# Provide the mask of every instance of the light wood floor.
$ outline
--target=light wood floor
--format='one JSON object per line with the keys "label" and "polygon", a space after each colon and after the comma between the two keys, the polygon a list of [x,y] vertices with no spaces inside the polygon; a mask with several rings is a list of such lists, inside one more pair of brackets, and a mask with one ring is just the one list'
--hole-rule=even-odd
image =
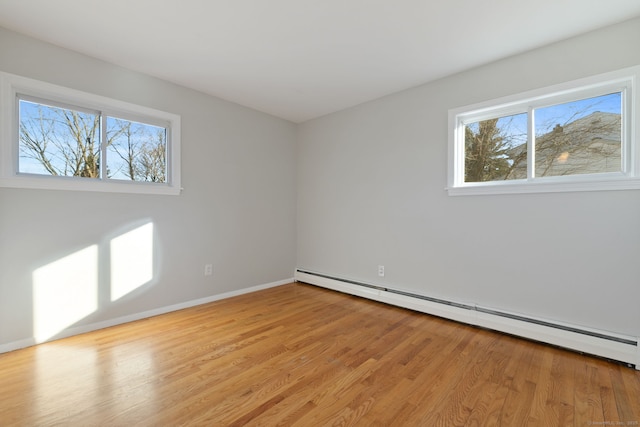
{"label": "light wood floor", "polygon": [[162,426],[195,425],[201,426],[288,425],[311,426],[334,425],[389,426],[537,426],[640,425],[640,372],[625,366],[303,284],[286,285],[0,355],[0,426],[21,426]]}

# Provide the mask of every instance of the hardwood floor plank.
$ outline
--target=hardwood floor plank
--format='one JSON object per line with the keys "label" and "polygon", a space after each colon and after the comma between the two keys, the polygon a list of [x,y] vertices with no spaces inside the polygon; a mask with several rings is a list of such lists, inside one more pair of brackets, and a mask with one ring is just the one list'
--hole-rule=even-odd
{"label": "hardwood floor plank", "polygon": [[[418,421],[419,425],[442,425],[446,426],[459,425],[465,425],[467,419],[471,414],[472,409],[464,404],[468,395],[486,373],[484,369],[485,364],[490,359],[491,341],[485,341],[486,337],[476,333],[461,352],[461,357],[453,368],[455,374],[447,373],[447,381],[438,389],[437,399],[433,400],[434,406],[441,409],[426,414]],[[483,351],[478,351],[481,346]]]}
{"label": "hardwood floor plank", "polygon": [[637,410],[631,402],[640,400],[640,395],[636,394],[633,388],[629,387],[625,383],[624,376],[622,372],[623,367],[617,366],[609,371],[610,373],[612,381],[612,387],[617,409],[619,420],[624,424],[640,421],[640,411]]}
{"label": "hardwood floor plank", "polygon": [[273,288],[0,355],[0,426],[52,426],[56,425],[137,426],[177,425],[198,426],[309,426],[314,425],[401,426],[413,425],[444,426],[558,426],[619,422],[633,424],[640,416],[640,373],[627,367],[595,358],[300,283]]}
{"label": "hardwood floor plank", "polygon": [[533,366],[537,367],[535,376],[529,375],[528,379],[536,384],[536,392],[533,399],[529,415],[528,425],[533,426],[538,426],[557,425],[557,414],[549,404],[550,400],[551,384],[551,369],[553,362],[553,351],[548,351],[552,349],[541,346],[538,346],[537,354],[533,361]]}
{"label": "hardwood floor plank", "polygon": [[502,414],[505,403],[509,394],[513,389],[512,384],[520,366],[520,362],[526,353],[527,347],[525,342],[517,343],[514,338],[504,336],[496,346],[493,360],[497,362],[492,370],[490,367],[491,375],[487,389],[480,398],[478,403],[469,416],[468,422],[472,425],[491,426],[499,426],[502,418]]}

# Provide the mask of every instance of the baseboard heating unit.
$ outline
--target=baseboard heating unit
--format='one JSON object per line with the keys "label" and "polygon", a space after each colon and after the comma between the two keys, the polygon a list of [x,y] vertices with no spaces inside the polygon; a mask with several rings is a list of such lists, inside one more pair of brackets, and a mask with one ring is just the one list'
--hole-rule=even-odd
{"label": "baseboard heating unit", "polygon": [[335,277],[315,272],[297,269],[294,280],[397,306],[464,323],[510,334],[621,362],[640,370],[640,350],[638,338],[564,323],[537,318],[476,305],[444,300],[380,286]]}

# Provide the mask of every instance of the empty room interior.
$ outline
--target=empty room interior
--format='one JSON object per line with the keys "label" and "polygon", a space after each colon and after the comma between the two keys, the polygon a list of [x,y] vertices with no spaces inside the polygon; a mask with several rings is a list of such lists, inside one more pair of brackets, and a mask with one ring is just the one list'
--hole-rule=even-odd
{"label": "empty room interior", "polygon": [[94,425],[182,425],[543,426],[640,425],[640,3],[636,0],[450,1],[242,1],[164,0],[158,1],[0,0],[0,426]]}

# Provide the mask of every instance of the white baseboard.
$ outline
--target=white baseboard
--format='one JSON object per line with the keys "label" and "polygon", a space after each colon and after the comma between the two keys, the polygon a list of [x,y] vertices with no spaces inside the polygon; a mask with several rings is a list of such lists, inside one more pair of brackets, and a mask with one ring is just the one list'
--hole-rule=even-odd
{"label": "white baseboard", "polygon": [[533,340],[634,365],[640,371],[640,353],[639,338],[595,329],[501,311],[469,304],[437,300],[426,296],[404,293],[383,287],[350,281],[313,272],[297,270],[294,277],[298,281],[405,308],[468,324],[527,338]]}
{"label": "white baseboard", "polygon": [[[241,289],[172,305],[103,321],[85,325],[68,328],[55,336],[54,340],[72,336],[126,323],[163,314],[216,301],[261,290],[283,285],[293,282],[293,278],[283,280]],[[11,342],[4,344],[0,344],[0,354],[11,351],[35,345],[40,343],[33,337],[25,339]]]}

